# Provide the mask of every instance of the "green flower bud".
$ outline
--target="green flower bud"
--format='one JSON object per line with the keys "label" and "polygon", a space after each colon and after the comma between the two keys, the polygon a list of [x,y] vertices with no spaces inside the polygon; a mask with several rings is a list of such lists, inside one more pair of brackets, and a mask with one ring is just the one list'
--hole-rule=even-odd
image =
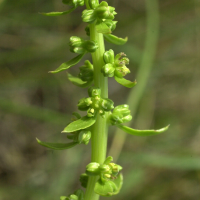
{"label": "green flower bud", "polygon": [[84,111],[88,110],[89,107],[91,103],[92,103],[91,98],[83,98],[79,100],[78,104],[78,108],[79,110]]}
{"label": "green flower bud", "polygon": [[68,200],[69,198],[65,196],[61,196],[60,199],[61,200]]}
{"label": "green flower bud", "polygon": [[81,78],[82,81],[86,81],[86,82],[94,80],[93,79],[93,70],[94,72],[93,66],[90,62],[89,60],[86,60],[84,65],[79,68],[80,69],[79,78]]}
{"label": "green flower bud", "polygon": [[79,132],[78,135],[78,141],[80,144],[83,143],[86,145],[88,144],[91,137],[91,132],[87,130],[83,130]]}
{"label": "green flower bud", "polygon": [[89,4],[90,8],[94,9],[95,8],[99,5],[97,0],[89,0]]}
{"label": "green flower bud", "polygon": [[76,190],[74,193],[78,198],[78,200],[83,200],[84,196],[84,192],[80,189]]}
{"label": "green flower bud", "polygon": [[114,52],[111,48],[110,50],[105,52],[103,56],[105,63],[112,63],[110,64],[114,63]]}
{"label": "green flower bud", "polygon": [[118,14],[114,11],[115,9],[114,7],[108,6],[108,3],[104,1],[103,0],[95,10],[95,16],[100,19],[112,19],[110,20],[114,19],[114,15]]}
{"label": "green flower bud", "polygon": [[113,109],[114,107],[114,103],[111,99],[105,98],[103,98],[101,104],[101,106],[105,111],[109,111]]}
{"label": "green flower bud", "polygon": [[77,7],[78,6],[83,6],[84,4],[84,0],[62,0],[63,4],[65,4]]}
{"label": "green flower bud", "polygon": [[129,105],[125,104],[117,106],[116,106],[113,111],[113,113],[120,113],[124,116],[129,115],[130,114]]}
{"label": "green flower bud", "polygon": [[114,63],[115,62],[116,67],[121,67],[125,65],[128,65],[129,64],[129,60],[126,56],[126,53],[125,55],[122,51],[122,53],[120,53],[116,55],[114,61],[115,59]]}
{"label": "green flower bud", "polygon": [[109,116],[109,120],[112,125],[119,124],[123,123],[128,122],[132,119],[132,117],[130,113],[129,106],[126,104],[122,104],[124,105],[120,105],[114,108],[113,113]]}
{"label": "green flower bud", "polygon": [[86,174],[90,176],[94,176],[99,175],[100,171],[99,168],[100,164],[95,162],[93,162],[89,163],[86,167]]}
{"label": "green flower bud", "polygon": [[85,188],[87,187],[87,185],[89,177],[86,173],[82,173],[84,174],[81,174],[80,179],[79,179],[81,183],[81,186]]}
{"label": "green flower bud", "polygon": [[75,195],[73,194],[69,196],[69,200],[79,200],[79,198]]}
{"label": "green flower bud", "polygon": [[130,71],[126,66],[121,66],[123,67],[118,67],[116,68],[114,73],[115,75],[116,76],[121,78],[127,74],[131,72]]}
{"label": "green flower bud", "polygon": [[114,66],[113,68],[113,64],[109,63],[105,65],[104,65],[101,70],[101,71],[105,77],[113,77],[114,76],[115,68]]}
{"label": "green flower bud", "polygon": [[97,48],[98,50],[98,45],[95,41],[89,40],[88,40],[83,43],[83,47],[86,51],[91,52],[95,52],[96,50]]}
{"label": "green flower bud", "polygon": [[113,162],[113,157],[112,156],[108,156],[104,162],[105,165],[106,163],[106,165],[110,163],[112,160]]}
{"label": "green flower bud", "polygon": [[74,53],[83,54],[86,50],[82,47],[84,43],[84,40],[79,37],[75,36],[71,36],[73,37],[70,37],[69,47],[70,45],[70,51]]}
{"label": "green flower bud", "polygon": [[108,19],[109,20],[105,20],[104,23],[112,30],[110,31],[114,31],[116,27],[117,21],[113,21]]}
{"label": "green flower bud", "polygon": [[112,172],[112,170],[110,166],[106,164],[102,164],[104,165],[100,165],[99,169],[102,173],[111,174]]}
{"label": "green flower bud", "polygon": [[90,9],[92,10],[87,10],[87,9],[83,11],[82,14],[82,21],[88,23],[92,23],[96,20],[96,16],[95,15],[94,10]]}
{"label": "green flower bud", "polygon": [[85,29],[85,31],[88,37],[89,35],[90,37],[90,28],[88,24]]}
{"label": "green flower bud", "polygon": [[101,89],[100,89],[96,87],[91,87],[88,89],[88,93],[90,97],[94,97],[99,96],[100,98],[101,93]]}

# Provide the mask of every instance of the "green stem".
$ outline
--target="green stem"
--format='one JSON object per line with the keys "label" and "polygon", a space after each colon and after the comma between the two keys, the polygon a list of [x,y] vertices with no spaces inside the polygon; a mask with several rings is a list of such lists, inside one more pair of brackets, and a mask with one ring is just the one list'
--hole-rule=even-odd
{"label": "green stem", "polygon": [[[94,85],[95,87],[99,87],[101,90],[101,97],[106,98],[108,97],[108,82],[107,78],[105,78],[101,72],[101,67],[105,64],[103,58],[103,54],[105,51],[103,34],[96,33],[95,24],[91,24],[90,27],[90,39],[96,41],[98,44],[99,48],[93,53],[92,52],[92,57],[94,68]],[[99,114],[95,123],[93,126],[91,141],[91,152],[92,150],[91,162],[94,162],[103,163],[106,157],[107,145],[107,135],[108,129],[106,121],[106,117],[102,118]],[[95,184],[98,179],[98,175],[97,177],[89,177],[88,185],[85,194],[85,200],[97,200],[99,199],[99,195],[98,195],[94,192],[94,188]]]}

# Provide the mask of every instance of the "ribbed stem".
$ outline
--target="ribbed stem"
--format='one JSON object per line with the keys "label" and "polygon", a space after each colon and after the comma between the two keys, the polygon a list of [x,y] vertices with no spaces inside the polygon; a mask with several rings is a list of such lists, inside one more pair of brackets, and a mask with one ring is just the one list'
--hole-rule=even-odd
{"label": "ribbed stem", "polygon": [[[96,41],[98,44],[99,48],[93,53],[92,52],[92,57],[94,68],[94,83],[95,87],[99,87],[101,90],[101,97],[103,98],[107,98],[108,96],[108,82],[107,78],[105,78],[101,72],[101,67],[105,64],[103,58],[103,54],[105,51],[103,34],[97,33],[95,28],[95,24],[91,24],[90,27],[90,39]],[[99,114],[95,123],[92,128],[91,147],[92,154],[91,157],[91,162],[94,162],[103,163],[106,157],[107,145],[107,135],[108,129],[106,121],[106,117],[102,118]],[[85,196],[85,200],[97,200],[99,199],[99,195],[98,195],[94,192],[94,188],[95,184],[99,177],[95,176],[96,177],[89,177],[88,185],[86,191]]]}

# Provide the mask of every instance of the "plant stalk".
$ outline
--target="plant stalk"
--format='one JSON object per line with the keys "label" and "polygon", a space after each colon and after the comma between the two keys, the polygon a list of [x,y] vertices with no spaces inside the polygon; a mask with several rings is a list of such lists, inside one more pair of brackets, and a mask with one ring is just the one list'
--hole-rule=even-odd
{"label": "plant stalk", "polygon": [[[105,78],[101,72],[101,67],[105,64],[103,58],[103,54],[105,51],[104,41],[103,34],[97,33],[95,28],[95,24],[91,24],[90,27],[90,39],[96,41],[98,44],[99,48],[93,53],[92,52],[92,57],[94,69],[94,86],[100,88],[101,90],[101,97],[104,98],[108,98],[108,82],[107,78]],[[91,151],[92,153],[91,158],[91,162],[97,162],[101,164],[105,161],[107,148],[107,137],[108,129],[106,121],[107,117],[103,118],[98,114],[97,119],[95,123],[92,128],[91,147]],[[95,184],[99,177],[97,176],[90,176],[85,194],[85,200],[97,200],[99,199],[99,195],[94,192],[94,190]]]}

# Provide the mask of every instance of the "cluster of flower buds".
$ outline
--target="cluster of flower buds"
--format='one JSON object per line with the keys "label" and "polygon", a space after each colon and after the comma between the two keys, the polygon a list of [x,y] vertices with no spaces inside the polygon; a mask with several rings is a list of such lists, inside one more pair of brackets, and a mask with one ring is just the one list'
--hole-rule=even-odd
{"label": "cluster of flower buds", "polygon": [[120,53],[115,56],[114,57],[114,52],[111,48],[110,50],[105,52],[103,57],[106,64],[102,67],[102,70],[101,70],[105,77],[111,77],[116,76],[121,78],[127,74],[131,72],[130,71],[126,66],[128,63],[129,65],[129,60],[124,53]]}
{"label": "cluster of flower buds", "polygon": [[127,104],[123,104],[123,105],[116,106],[113,111],[112,114],[109,115],[109,122],[113,125],[115,125],[131,121],[132,117],[130,113],[129,106]]}
{"label": "cluster of flower buds", "polygon": [[[108,26],[111,31],[114,31],[116,28],[117,21],[113,21],[109,19],[102,21]],[[85,29],[87,35],[90,36],[90,28],[88,24]]]}
{"label": "cluster of flower buds", "polygon": [[71,52],[80,54],[84,54],[86,52],[95,52],[98,47],[97,43],[95,41],[89,40],[85,40],[81,38],[76,36],[72,36],[71,38],[70,36],[70,43],[69,41],[70,50]]}
{"label": "cluster of flower buds", "polygon": [[84,65],[79,68],[80,70],[79,77],[82,81],[86,81],[86,82],[94,80],[93,79],[93,75],[94,71],[93,66],[90,62],[89,60],[86,60],[84,64]]}
{"label": "cluster of flower buds", "polygon": [[115,179],[120,171],[122,170],[122,168],[121,166],[111,162],[113,159],[110,155],[103,164],[101,164],[94,162],[89,163],[86,167],[86,174],[89,176],[100,176],[101,180],[104,180]]}
{"label": "cluster of flower buds", "polygon": [[76,7],[85,5],[84,4],[84,0],[62,0],[62,3],[65,4],[70,5]]}
{"label": "cluster of flower buds", "polygon": [[76,190],[73,195],[72,193],[71,195],[67,197],[68,196],[62,196],[61,195],[60,200],[83,200],[84,198],[84,192],[80,189]]}
{"label": "cluster of flower buds", "polygon": [[78,109],[82,111],[87,111],[87,116],[89,117],[93,117],[98,113],[103,117],[105,117],[105,112],[111,111],[114,107],[114,102],[111,100],[107,98],[101,98],[101,90],[98,88],[94,87],[90,87],[88,91],[89,97],[87,98],[83,98],[79,100],[78,105]]}
{"label": "cluster of flower buds", "polygon": [[108,6],[108,3],[104,1],[102,1],[96,8],[88,10],[84,10],[82,14],[82,16],[83,22],[92,23],[96,21],[97,20],[99,22],[104,21],[110,19],[108,20],[113,20],[115,15],[117,14],[114,7]]}

